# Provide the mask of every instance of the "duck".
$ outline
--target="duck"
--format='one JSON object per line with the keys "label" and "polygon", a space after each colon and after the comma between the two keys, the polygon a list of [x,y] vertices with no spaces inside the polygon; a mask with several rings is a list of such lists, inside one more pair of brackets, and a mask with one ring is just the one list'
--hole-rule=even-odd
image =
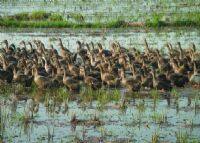
{"label": "duck", "polygon": [[67,65],[68,69],[71,74],[75,76],[79,76],[79,72],[80,72],[79,68],[72,63],[68,62]]}
{"label": "duck", "polygon": [[37,68],[33,68],[33,71],[34,81],[37,87],[41,89],[47,88],[50,82],[50,79],[48,77],[42,76],[38,74],[38,69]]}
{"label": "duck", "polygon": [[71,52],[66,48],[64,46],[62,42],[61,38],[57,39],[59,40],[60,51],[61,53],[61,57],[66,58],[64,57],[68,57],[69,58],[71,54]]}
{"label": "duck", "polygon": [[88,86],[89,86],[93,89],[98,89],[102,86],[101,85],[97,78],[96,78],[92,76],[86,75],[86,72],[85,67],[81,67],[80,71],[81,70],[82,71],[84,83]]}
{"label": "duck", "polygon": [[1,59],[2,58],[1,62],[2,60],[2,68],[0,68],[0,78],[2,81],[6,81],[8,83],[12,83],[13,77],[13,72],[14,64],[9,63],[9,62],[5,57],[4,55],[0,54]]}
{"label": "duck", "polygon": [[44,60],[44,64],[46,64],[44,66],[46,73],[50,75],[51,73],[52,75],[53,68],[54,68],[52,64],[49,63],[51,62],[44,57],[41,58]]}
{"label": "duck", "polygon": [[79,81],[72,76],[71,77],[68,73],[67,75],[67,72],[65,68],[64,69],[63,84],[71,91],[79,91],[80,90],[80,86]]}
{"label": "duck", "polygon": [[185,87],[185,86],[189,81],[188,76],[180,73],[176,73],[172,72],[172,73],[167,72],[167,74],[170,74],[168,75],[170,82],[171,80],[172,85],[176,87]]}
{"label": "duck", "polygon": [[115,87],[119,86],[120,82],[119,78],[115,78],[114,75],[111,74],[103,71],[102,65],[101,65],[96,66],[100,69],[100,73],[101,77],[102,85],[104,85],[104,83],[109,87]]}
{"label": "duck", "polygon": [[194,63],[193,73],[192,76],[191,75],[190,80],[191,84],[195,87],[200,87],[200,70],[197,69],[195,61]]}
{"label": "duck", "polygon": [[120,71],[121,82],[123,86],[124,86],[130,91],[139,91],[140,89],[140,83],[139,83],[132,77],[126,78],[125,75],[125,71],[123,67]]}
{"label": "duck", "polygon": [[16,68],[14,68],[13,73],[13,81],[19,83],[23,84],[25,87],[30,87],[32,85],[33,77],[34,76],[29,76],[19,72],[19,71],[16,70]]}
{"label": "duck", "polygon": [[156,78],[154,69],[152,69],[150,73],[152,74],[153,82],[153,87],[157,89],[158,90],[166,92],[167,91],[171,91],[172,88],[171,81],[167,79],[166,75],[164,74],[159,74]]}

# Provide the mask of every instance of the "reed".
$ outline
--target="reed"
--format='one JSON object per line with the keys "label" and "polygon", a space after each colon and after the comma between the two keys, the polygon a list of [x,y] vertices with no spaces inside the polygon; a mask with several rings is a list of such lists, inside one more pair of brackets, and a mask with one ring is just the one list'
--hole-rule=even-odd
{"label": "reed", "polygon": [[188,143],[189,142],[188,138],[189,140],[189,136],[187,132],[184,132],[180,130],[179,131],[175,133],[176,138],[176,142],[181,143]]}
{"label": "reed", "polygon": [[167,122],[167,118],[166,114],[162,113],[160,113],[154,112],[152,116],[151,117],[155,123],[160,124],[166,123]]}

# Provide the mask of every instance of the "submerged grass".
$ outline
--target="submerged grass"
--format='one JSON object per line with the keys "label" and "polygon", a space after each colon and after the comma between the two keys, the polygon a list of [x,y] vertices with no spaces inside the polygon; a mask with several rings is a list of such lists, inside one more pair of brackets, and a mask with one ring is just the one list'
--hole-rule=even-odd
{"label": "submerged grass", "polygon": [[179,130],[179,131],[175,133],[176,137],[176,142],[181,143],[188,143],[189,141],[189,136],[187,132],[184,132]]}
{"label": "submerged grass", "polygon": [[154,112],[152,116],[151,117],[155,123],[160,124],[168,122],[167,121],[167,115],[166,117],[165,113],[160,113]]}
{"label": "submerged grass", "polygon": [[159,141],[159,133],[155,132],[152,136],[152,141],[150,142],[154,143],[158,143]]}

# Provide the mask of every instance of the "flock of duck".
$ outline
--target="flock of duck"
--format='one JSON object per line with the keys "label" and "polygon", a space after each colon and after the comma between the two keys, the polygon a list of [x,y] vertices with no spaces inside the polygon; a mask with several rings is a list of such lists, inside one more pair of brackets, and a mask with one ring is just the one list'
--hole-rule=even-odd
{"label": "flock of duck", "polygon": [[58,42],[58,47],[54,48],[53,44],[47,48],[41,40],[34,40],[30,42],[21,41],[18,47],[14,44],[10,44],[6,39],[2,43],[2,47],[0,50],[0,84],[10,84],[14,83],[21,84],[26,87],[30,87],[34,83],[40,89],[41,89],[65,86],[71,91],[78,91],[83,84],[97,90],[103,86],[110,88],[115,87],[123,87],[131,91],[136,91],[150,89],[154,88],[163,91],[169,91],[174,87],[183,87],[189,84],[199,88],[200,86],[200,53],[196,48],[194,44],[192,44],[187,48],[182,48],[179,41],[174,47],[169,43],[166,44],[166,52],[162,52],[161,50],[150,48],[145,38],[143,51],[133,48],[126,49],[117,42],[111,43],[109,48],[104,48],[101,43],[82,43],[79,41],[76,42],[76,52],[73,52],[64,46],[62,41],[59,37]]}

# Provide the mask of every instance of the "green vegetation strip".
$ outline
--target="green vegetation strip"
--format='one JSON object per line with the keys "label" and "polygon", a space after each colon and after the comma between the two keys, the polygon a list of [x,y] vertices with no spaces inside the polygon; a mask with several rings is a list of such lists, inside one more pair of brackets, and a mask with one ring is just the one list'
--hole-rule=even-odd
{"label": "green vegetation strip", "polygon": [[4,19],[0,21],[0,26],[2,27],[6,27],[23,28],[106,28],[114,28],[125,27],[125,26],[124,22],[118,21],[116,21],[108,23],[103,23],[105,24],[99,23],[75,23],[64,21],[24,21],[10,20]]}
{"label": "green vegetation strip", "polygon": [[145,18],[145,22],[127,22],[122,19],[123,20],[117,20],[109,21],[106,23],[97,22],[89,23],[85,22],[83,16],[80,14],[75,14],[71,15],[72,19],[74,19],[74,21],[69,21],[65,20],[63,16],[57,13],[48,13],[44,11],[35,11],[37,12],[27,13],[20,13],[15,15],[9,16],[0,17],[0,27],[4,27],[25,28],[113,28],[134,27],[155,27],[153,28],[171,26],[179,27],[183,26],[192,27],[200,27],[200,13],[189,13],[173,14],[169,16],[165,16],[164,14],[153,13],[150,17]]}

